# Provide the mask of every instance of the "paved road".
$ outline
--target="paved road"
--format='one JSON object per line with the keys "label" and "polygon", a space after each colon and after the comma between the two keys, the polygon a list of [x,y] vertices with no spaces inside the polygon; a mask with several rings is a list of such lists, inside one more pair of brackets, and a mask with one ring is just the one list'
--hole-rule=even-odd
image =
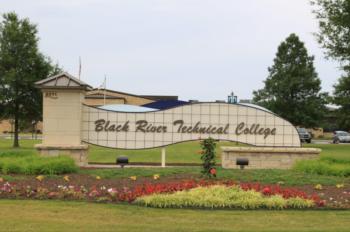
{"label": "paved road", "polygon": [[[30,135],[21,135],[20,134],[19,139],[28,140],[36,139],[40,140],[42,139],[42,135],[33,136],[33,137]],[[5,139],[13,139],[13,136],[6,134],[0,134],[0,138]]]}
{"label": "paved road", "polygon": [[312,140],[312,143],[315,144],[331,144],[332,142],[332,140]]}

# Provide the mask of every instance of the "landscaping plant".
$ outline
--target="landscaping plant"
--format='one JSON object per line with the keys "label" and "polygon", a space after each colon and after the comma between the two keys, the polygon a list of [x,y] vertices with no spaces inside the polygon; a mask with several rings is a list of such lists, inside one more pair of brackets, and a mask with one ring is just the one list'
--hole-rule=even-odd
{"label": "landscaping plant", "polygon": [[37,175],[41,174],[48,175],[53,175],[69,173],[74,173],[78,171],[78,168],[75,164],[73,159],[67,156],[47,157],[41,157],[36,154],[14,154],[10,152],[6,153],[0,153],[0,173],[5,174],[16,174]]}
{"label": "landscaping plant", "polygon": [[216,143],[214,139],[210,138],[206,139],[205,139],[200,142],[201,148],[202,149],[201,153],[202,167],[202,171],[201,171],[203,175],[204,176],[209,178],[216,177],[216,173],[215,164],[216,164],[215,159],[215,155]]}
{"label": "landscaping plant", "polygon": [[135,203],[146,206],[161,208],[182,208],[186,207],[205,208],[224,208],[247,209],[274,209],[297,208],[310,208],[315,206],[315,202],[313,200],[300,197],[285,198],[281,195],[269,195],[253,190],[244,190],[238,186],[231,186],[216,185],[208,187],[199,187],[186,191],[180,191],[169,194],[157,194],[141,197],[136,199]]}

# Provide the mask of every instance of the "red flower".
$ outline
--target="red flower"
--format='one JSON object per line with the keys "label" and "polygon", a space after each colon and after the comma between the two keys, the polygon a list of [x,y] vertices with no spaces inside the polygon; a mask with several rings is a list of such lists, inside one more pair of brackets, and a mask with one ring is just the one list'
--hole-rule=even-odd
{"label": "red flower", "polygon": [[265,187],[264,189],[263,187],[262,193],[265,195],[270,195],[271,193],[271,189],[269,187]]}
{"label": "red flower", "polygon": [[216,175],[217,172],[215,168],[211,168],[213,169],[210,169],[210,174],[215,175]]}

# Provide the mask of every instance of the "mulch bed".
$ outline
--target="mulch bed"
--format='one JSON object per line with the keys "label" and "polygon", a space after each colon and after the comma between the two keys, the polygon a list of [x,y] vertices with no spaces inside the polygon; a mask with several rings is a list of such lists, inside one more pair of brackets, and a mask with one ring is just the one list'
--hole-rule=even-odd
{"label": "mulch bed", "polygon": [[[45,188],[51,191],[55,191],[59,185],[66,186],[83,186],[88,189],[95,188],[99,188],[103,187],[108,188],[122,189],[129,188],[131,189],[139,185],[142,185],[148,183],[166,183],[194,179],[199,180],[199,175],[181,174],[161,177],[155,181],[152,177],[139,177],[135,180],[131,180],[130,178],[96,179],[96,177],[88,174],[69,174],[69,181],[64,180],[64,175],[52,177],[46,177],[41,181],[37,180],[35,176],[11,175],[17,179],[14,181],[8,181],[12,184],[21,189],[25,189],[28,185],[32,188],[36,188],[40,187]],[[316,194],[323,200],[325,200],[327,208],[350,209],[350,185],[346,184],[343,188],[338,188],[335,186],[322,186],[322,189],[318,190],[312,185],[296,186],[292,187],[302,191],[303,191],[309,195]],[[1,185],[7,181],[4,180],[0,185]]]}

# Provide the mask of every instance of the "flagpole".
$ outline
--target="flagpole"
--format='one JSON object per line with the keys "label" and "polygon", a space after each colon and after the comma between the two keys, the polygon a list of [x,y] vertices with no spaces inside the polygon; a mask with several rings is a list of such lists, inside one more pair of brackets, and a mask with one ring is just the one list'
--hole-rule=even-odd
{"label": "flagpole", "polygon": [[81,58],[79,55],[79,70],[78,77],[80,81],[81,75]]}
{"label": "flagpole", "polygon": [[105,74],[104,83],[104,105],[106,105],[106,76]]}

